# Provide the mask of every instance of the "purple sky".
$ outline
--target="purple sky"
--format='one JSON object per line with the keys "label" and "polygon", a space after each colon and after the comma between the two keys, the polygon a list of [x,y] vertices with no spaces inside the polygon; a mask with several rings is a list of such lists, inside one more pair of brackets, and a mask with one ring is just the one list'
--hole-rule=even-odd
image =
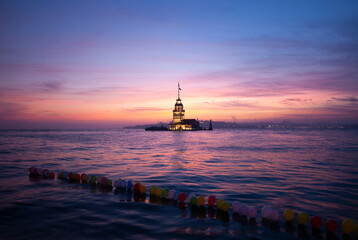
{"label": "purple sky", "polygon": [[358,123],[358,1],[352,1],[123,1],[0,1],[0,118],[1,128],[112,127],[143,123],[170,122],[179,80],[182,88],[181,95],[188,119],[193,118],[243,122],[254,121],[321,121]]}

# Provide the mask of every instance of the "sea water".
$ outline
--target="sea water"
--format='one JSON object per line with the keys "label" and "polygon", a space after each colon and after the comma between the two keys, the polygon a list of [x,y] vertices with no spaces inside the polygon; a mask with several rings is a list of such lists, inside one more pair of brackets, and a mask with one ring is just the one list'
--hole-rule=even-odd
{"label": "sea water", "polygon": [[[223,130],[188,132],[147,132],[143,130],[4,130],[0,131],[0,180],[0,239],[44,239],[59,238],[82,239],[228,239],[287,239],[308,238],[312,235],[309,224],[302,231],[295,223],[293,229],[287,231],[282,215],[284,208],[292,208],[295,212],[306,211],[310,216],[319,215],[324,220],[332,218],[340,222],[345,218],[351,218],[358,222],[358,130]],[[145,202],[135,201],[132,194],[55,179],[30,178],[27,169],[32,166],[57,170],[62,170],[101,175],[114,180],[119,178],[141,182],[148,187],[156,185],[161,187],[204,196],[214,195],[231,203],[236,200],[258,210],[257,224],[249,224],[244,221],[235,221],[230,210],[228,219],[223,220],[215,213],[206,212],[199,214],[189,207],[181,208],[172,204],[158,202],[150,203],[148,194]],[[281,215],[278,226],[273,228],[264,224],[259,217],[260,210],[265,204],[278,209]],[[325,228],[321,227],[322,235],[325,239]],[[338,229],[336,236],[341,239],[341,233]]]}

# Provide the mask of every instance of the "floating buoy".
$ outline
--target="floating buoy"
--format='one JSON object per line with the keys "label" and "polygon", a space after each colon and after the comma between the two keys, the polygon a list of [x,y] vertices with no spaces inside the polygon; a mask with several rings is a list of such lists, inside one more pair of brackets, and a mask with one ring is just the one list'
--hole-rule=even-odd
{"label": "floating buoy", "polygon": [[209,196],[208,201],[208,206],[213,206],[214,205],[216,201],[216,197],[214,195],[210,195],[212,196]]}
{"label": "floating buoy", "polygon": [[106,177],[102,177],[99,182],[101,182],[99,183],[105,186],[107,182],[107,178]]}
{"label": "floating buoy", "polygon": [[179,199],[180,192],[177,190],[175,190],[173,198],[174,201],[178,201]]}
{"label": "floating buoy", "polygon": [[133,188],[134,192],[139,192],[140,190],[140,186],[141,186],[140,182],[137,182],[135,183]]}
{"label": "floating buoy", "polygon": [[163,198],[167,198],[169,191],[170,190],[166,188],[164,189],[163,190],[161,196]]}
{"label": "floating buoy", "polygon": [[130,180],[128,180],[126,188],[127,188],[127,191],[131,192],[133,189],[133,182]]}
{"label": "floating buoy", "polygon": [[157,187],[156,190],[155,194],[157,197],[161,197],[162,193],[162,191],[163,191],[161,187]]}
{"label": "floating buoy", "polygon": [[216,204],[217,208],[220,209],[221,209],[222,204],[224,203],[224,199],[218,199],[217,203]]}
{"label": "floating buoy", "polygon": [[95,184],[97,179],[96,175],[92,175],[91,178],[91,183],[94,184]]}
{"label": "floating buoy", "polygon": [[338,229],[338,224],[335,220],[331,219],[329,219],[326,221],[326,225],[325,223],[327,231],[332,232],[336,231],[337,227]]}
{"label": "floating buoy", "polygon": [[269,219],[271,215],[272,209],[270,206],[264,206],[261,210],[261,217],[265,219]]}
{"label": "floating buoy", "polygon": [[318,229],[322,225],[322,221],[320,217],[318,216],[314,216],[312,217],[311,217],[310,221],[312,228]]}
{"label": "floating buoy", "polygon": [[190,203],[192,197],[196,197],[196,194],[195,193],[191,193],[187,196],[186,203]]}
{"label": "floating buoy", "polygon": [[345,234],[349,234],[354,230],[355,224],[353,220],[349,219],[344,219],[341,225],[342,231]]}
{"label": "floating buoy", "polygon": [[92,174],[88,174],[87,177],[87,183],[90,183],[91,181]]}
{"label": "floating buoy", "polygon": [[141,184],[140,187],[140,193],[145,194],[146,192],[146,187],[145,186]]}
{"label": "floating buoy", "polygon": [[55,173],[54,172],[50,172],[49,176],[51,177],[49,178],[55,178]]}
{"label": "floating buoy", "polygon": [[294,218],[294,213],[292,209],[285,209],[284,213],[283,215],[286,222],[291,222]]}
{"label": "floating buoy", "polygon": [[64,177],[64,171],[60,171],[58,174],[58,178],[63,179]]}
{"label": "floating buoy", "polygon": [[298,223],[298,224],[302,225],[306,224],[309,220],[309,215],[305,212],[300,212],[298,215],[297,219]]}
{"label": "floating buoy", "polygon": [[156,188],[156,186],[152,186],[150,189],[150,195],[155,195],[156,193],[157,186]]}
{"label": "floating buoy", "polygon": [[251,207],[250,206],[248,213],[249,217],[252,218],[256,218],[257,214],[257,210],[255,208]]}
{"label": "floating buoy", "polygon": [[204,196],[200,196],[197,198],[197,202],[199,206],[204,206],[205,204],[205,197]]}
{"label": "floating buoy", "polygon": [[108,179],[106,181],[106,186],[108,187],[112,187],[112,180]]}
{"label": "floating buoy", "polygon": [[87,174],[84,174],[84,172],[81,176],[81,178],[82,182],[86,183],[88,178]]}
{"label": "floating buoy", "polygon": [[234,201],[232,204],[232,208],[233,212],[239,213],[239,210],[242,204],[238,201]]}
{"label": "floating buoy", "polygon": [[277,209],[272,209],[271,213],[270,218],[272,221],[277,222],[279,219],[279,213]]}
{"label": "floating buoy", "polygon": [[76,180],[76,176],[77,174],[78,173],[74,172],[73,171],[71,180]]}
{"label": "floating buoy", "polygon": [[190,204],[193,205],[197,205],[197,198],[198,197],[194,196],[190,199]]}
{"label": "floating buoy", "polygon": [[44,176],[45,177],[48,171],[49,173],[49,170],[47,169],[45,169],[41,171],[42,176]]}
{"label": "floating buoy", "polygon": [[184,203],[186,199],[186,194],[183,192],[182,191],[179,195],[179,201],[182,203]]}
{"label": "floating buoy", "polygon": [[168,192],[167,199],[173,199],[174,197],[175,190],[172,189]]}
{"label": "floating buoy", "polygon": [[121,183],[120,188],[125,189],[126,189],[127,182],[124,180],[123,180],[119,183]]}
{"label": "floating buoy", "polygon": [[74,178],[75,178],[76,181],[80,181],[81,179],[81,178],[80,174],[76,173]]}
{"label": "floating buoy", "polygon": [[228,202],[224,201],[221,205],[221,210],[224,210],[222,211],[227,212],[229,210],[230,206]]}
{"label": "floating buoy", "polygon": [[245,216],[249,215],[248,214],[249,209],[248,209],[247,205],[243,204],[242,204],[239,210],[239,214]]}
{"label": "floating buoy", "polygon": [[116,188],[120,188],[121,184],[121,181],[119,180],[115,180],[114,183],[113,183]]}

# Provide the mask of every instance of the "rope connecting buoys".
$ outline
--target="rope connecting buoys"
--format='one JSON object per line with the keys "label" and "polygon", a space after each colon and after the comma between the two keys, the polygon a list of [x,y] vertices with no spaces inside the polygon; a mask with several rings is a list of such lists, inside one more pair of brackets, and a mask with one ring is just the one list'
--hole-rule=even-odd
{"label": "rope connecting buoys", "polygon": [[[137,201],[145,201],[146,195],[147,187],[139,182],[134,183],[130,180],[127,181],[122,179],[112,180],[102,176],[97,177],[96,175],[88,174],[80,174],[76,172],[59,171],[57,175],[58,179],[88,184],[97,185],[106,189],[111,190],[115,187],[115,191],[120,191],[134,192],[134,199]],[[149,191],[150,195],[150,202],[156,203],[156,201],[152,201],[153,198],[158,199],[162,199],[162,201],[168,201],[179,202],[179,208],[191,205],[193,215],[204,216],[206,215],[205,207],[206,199],[202,194],[198,196],[194,193],[187,194],[173,189],[162,188],[157,186],[152,186]],[[207,198],[208,216],[214,217],[215,213],[214,206],[216,206],[217,212],[216,218],[225,221],[229,221],[229,217],[228,212],[230,208],[230,204],[223,199],[216,199],[215,195],[211,195]],[[257,210],[238,201],[234,201],[231,206],[234,221],[238,219],[244,223],[249,217],[251,223],[256,224]],[[308,212],[299,212],[297,216],[297,223],[303,228],[306,223],[310,222],[313,231],[318,231],[322,224],[322,219],[318,216],[313,216],[310,218]],[[263,222],[270,222],[278,225],[280,215],[279,210],[266,205],[261,208],[261,217]],[[358,227],[352,219],[344,219],[341,224],[342,233],[348,235],[352,233],[358,238]],[[56,176],[55,172],[45,169],[30,167],[29,170],[30,176],[54,179]],[[328,234],[332,234],[338,229],[338,222],[333,219],[329,219],[324,223]],[[295,212],[291,209],[285,209],[283,213],[283,217],[287,225],[291,226],[295,217]]]}

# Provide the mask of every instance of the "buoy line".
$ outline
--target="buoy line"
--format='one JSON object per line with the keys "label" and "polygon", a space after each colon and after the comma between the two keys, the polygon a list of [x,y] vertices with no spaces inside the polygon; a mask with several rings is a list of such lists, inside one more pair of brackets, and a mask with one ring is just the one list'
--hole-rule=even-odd
{"label": "buoy line", "polygon": [[[206,210],[205,205],[207,205],[209,217],[215,217],[227,222],[230,221],[229,210],[231,208],[234,221],[247,222],[254,225],[256,224],[257,212],[256,208],[247,206],[239,201],[234,201],[231,205],[223,199],[218,199],[213,195],[206,197],[202,195],[198,196],[194,193],[187,194],[176,190],[152,186],[149,190],[149,203],[159,203],[164,202],[168,203],[168,201],[182,209],[190,206],[193,214],[200,216],[206,216]],[[102,187],[111,192],[115,188],[114,192],[123,192],[134,193],[134,201],[146,201],[147,187],[139,182],[134,182],[130,180],[118,179],[113,181],[103,176],[99,176],[90,174],[62,171],[55,172],[45,169],[30,167],[29,170],[30,177],[37,177],[55,179],[66,180],[84,184],[89,184]],[[304,229],[309,221],[314,235],[315,231],[319,236],[321,232],[320,228],[323,224],[323,220],[317,215],[310,217],[307,212],[298,212],[297,217],[298,229]],[[260,212],[263,226],[279,227],[279,221],[280,215],[279,210],[266,205],[262,207]],[[341,223],[341,232],[348,237],[353,231],[355,238],[358,238],[358,226],[351,218],[346,218]],[[285,220],[287,230],[294,230],[295,212],[291,209],[285,209],[283,212],[283,217]],[[337,221],[333,219],[328,219],[324,222],[327,233],[327,238],[332,238],[339,225]]]}

